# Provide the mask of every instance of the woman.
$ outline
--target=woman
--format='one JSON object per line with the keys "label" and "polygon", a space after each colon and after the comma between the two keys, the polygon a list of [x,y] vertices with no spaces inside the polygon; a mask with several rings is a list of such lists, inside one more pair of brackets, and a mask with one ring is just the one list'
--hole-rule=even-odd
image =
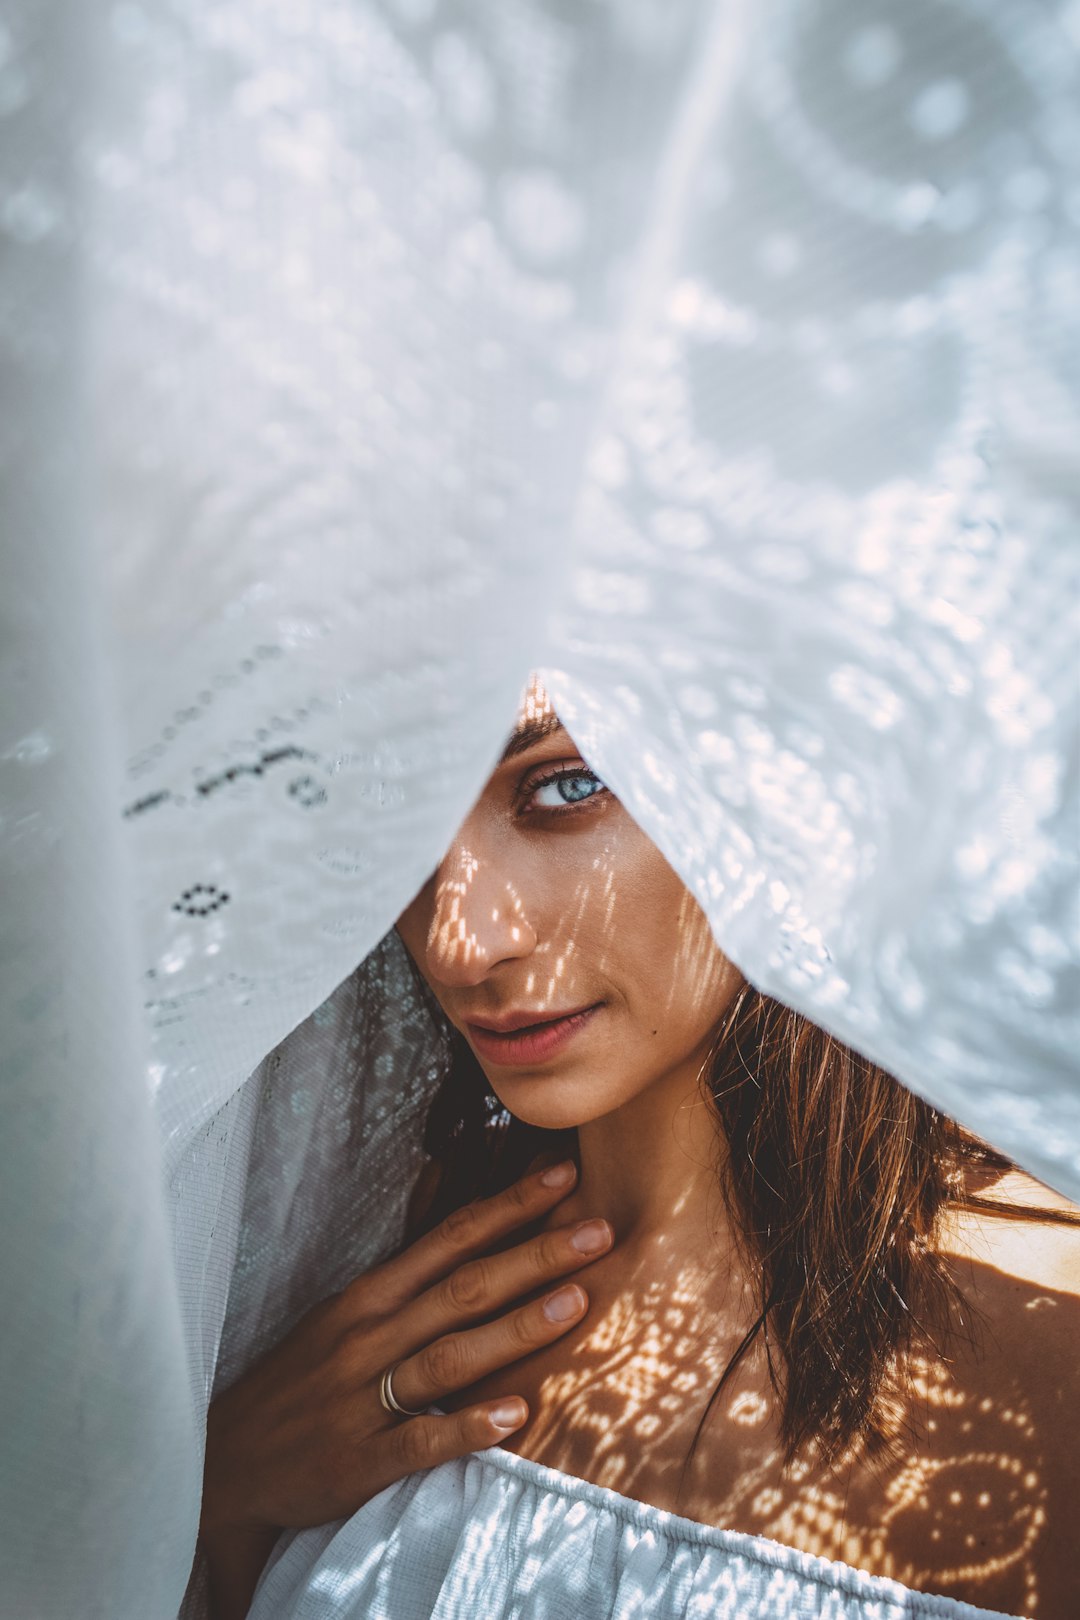
{"label": "woman", "polygon": [[[576,752],[541,689],[533,686],[519,728],[439,867],[398,920],[398,932],[447,1026],[456,1059],[428,1120],[431,1178],[415,1192],[411,1240],[397,1257],[320,1306],[210,1409],[203,1536],[220,1620],[242,1614],[268,1555],[251,1616],[588,1616],[970,1614],[970,1609],[1047,1617],[1075,1613],[1080,1585],[1066,1524],[1080,1479],[1073,1436],[1079,1411],[1080,1214],[814,1027],[751,989],[716,946],[704,916],[673,870]],[[562,1164],[514,1181],[534,1156],[556,1149]]]}

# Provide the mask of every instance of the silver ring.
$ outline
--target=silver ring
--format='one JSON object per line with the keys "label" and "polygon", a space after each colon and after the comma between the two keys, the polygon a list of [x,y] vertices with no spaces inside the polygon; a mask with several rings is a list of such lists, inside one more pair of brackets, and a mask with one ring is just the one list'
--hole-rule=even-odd
{"label": "silver ring", "polygon": [[403,1407],[397,1400],[393,1392],[392,1383],[392,1377],[394,1372],[400,1364],[400,1360],[388,1366],[381,1376],[379,1387],[379,1398],[384,1410],[393,1415],[401,1415],[409,1417],[423,1415],[423,1410],[415,1411]]}

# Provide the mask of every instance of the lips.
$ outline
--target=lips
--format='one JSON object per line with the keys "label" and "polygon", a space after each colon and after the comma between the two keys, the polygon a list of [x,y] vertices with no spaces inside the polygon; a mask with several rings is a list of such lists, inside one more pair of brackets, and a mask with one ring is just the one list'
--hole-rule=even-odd
{"label": "lips", "polygon": [[470,1022],[466,1025],[471,1042],[478,1055],[498,1065],[536,1064],[551,1058],[584,1030],[602,1009],[604,1003],[596,1003],[542,1020],[526,1023],[514,1022],[523,1015],[507,1013],[501,1021],[503,1030]]}
{"label": "lips", "polygon": [[496,1019],[488,1019],[481,1021],[469,1021],[467,1027],[471,1030],[478,1030],[485,1033],[506,1034],[522,1030],[542,1027],[579,1014],[595,1004],[583,1004],[583,1005],[557,1012],[548,1011],[538,1014],[531,1011],[512,1011]]}

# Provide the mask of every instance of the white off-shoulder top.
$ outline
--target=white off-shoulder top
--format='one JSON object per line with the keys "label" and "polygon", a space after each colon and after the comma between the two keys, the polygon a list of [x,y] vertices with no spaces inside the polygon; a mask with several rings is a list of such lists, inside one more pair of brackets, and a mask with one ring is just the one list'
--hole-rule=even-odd
{"label": "white off-shoulder top", "polygon": [[915,1590],[761,1537],[711,1527],[665,1511],[495,1447],[408,1476],[377,1495],[348,1520],[281,1535],[255,1592],[248,1620],[915,1620],[1004,1620],[999,1613]]}

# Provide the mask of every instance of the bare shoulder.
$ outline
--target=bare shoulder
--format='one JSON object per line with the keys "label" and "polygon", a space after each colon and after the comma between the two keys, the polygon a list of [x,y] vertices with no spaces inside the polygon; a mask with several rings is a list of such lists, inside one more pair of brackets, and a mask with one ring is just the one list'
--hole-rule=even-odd
{"label": "bare shoulder", "polygon": [[994,1200],[1008,1200],[1036,1217],[1044,1213],[1079,1217],[1077,1222],[963,1211],[951,1219],[942,1244],[951,1261],[954,1277],[973,1309],[973,1334],[977,1353],[968,1358],[965,1380],[998,1382],[1018,1382],[1025,1390],[1048,1389],[1051,1380],[1061,1399],[1080,1403],[1080,1213],[1067,1199],[1018,1173],[1002,1177],[993,1189]]}
{"label": "bare shoulder", "polygon": [[[888,1491],[896,1509],[894,1547],[910,1565],[910,1583],[1017,1614],[1042,1616],[1080,1612],[1080,1573],[1070,1524],[1080,1483],[1080,1356],[1080,1225],[967,1211],[952,1218],[942,1244],[966,1303],[956,1342],[943,1358],[928,1357],[919,1368],[921,1436]],[[1008,1176],[993,1188],[994,1199],[1009,1199],[1032,1211],[1076,1208],[1027,1178]]]}
{"label": "bare shoulder", "polygon": [[1080,1215],[1070,1202],[1021,1173],[1001,1177],[990,1192],[995,1201],[1009,1201],[1029,1217],[968,1211],[956,1213],[947,1226],[943,1247],[950,1259],[954,1277],[971,1308],[969,1353],[957,1356],[953,1380],[965,1394],[968,1409],[1001,1422],[1005,1412],[1026,1414],[1047,1472],[1074,1480],[1080,1467],[1080,1450],[1073,1443],[1080,1414],[1080,1225],[1039,1215]]}
{"label": "bare shoulder", "polygon": [[[945,1230],[943,1246],[955,1256],[989,1266],[1024,1283],[1080,1297],[1080,1208],[1060,1194],[1018,1171],[995,1180],[987,1196],[1027,1211],[1033,1219],[963,1210],[953,1215]],[[1075,1223],[1050,1218],[1038,1219],[1039,1215],[1073,1217]]]}

